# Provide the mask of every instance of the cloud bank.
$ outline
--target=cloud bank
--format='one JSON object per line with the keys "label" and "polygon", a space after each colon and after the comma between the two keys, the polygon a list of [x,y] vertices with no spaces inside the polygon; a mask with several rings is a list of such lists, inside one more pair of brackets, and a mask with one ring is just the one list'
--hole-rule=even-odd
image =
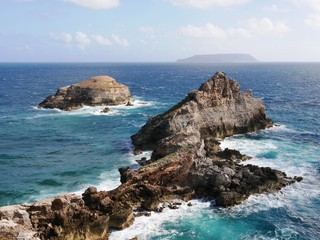
{"label": "cloud bank", "polygon": [[248,2],[250,0],[170,0],[170,1],[173,5],[180,6],[185,6],[203,9],[215,7],[213,6],[219,6],[226,7],[234,5],[243,4]]}
{"label": "cloud bank", "polygon": [[189,37],[198,38],[226,39],[229,38],[250,38],[254,36],[263,35],[269,35],[280,34],[288,32],[289,30],[285,23],[281,22],[274,22],[268,18],[264,18],[260,19],[253,18],[248,20],[246,26],[243,28],[230,28],[224,29],[214,25],[212,23],[208,23],[203,26],[188,25],[179,29],[178,31],[180,35]]}
{"label": "cloud bank", "polygon": [[75,43],[79,48],[83,50],[84,49],[91,44],[95,43],[102,46],[109,46],[114,44],[126,47],[130,46],[129,42],[126,39],[115,34],[112,34],[110,39],[101,35],[97,34],[88,35],[85,33],[78,31],[73,35],[69,33],[50,33],[49,36],[52,39],[69,44]]}
{"label": "cloud bank", "polygon": [[120,4],[119,0],[65,0],[81,6],[93,9],[107,9],[116,7],[120,5]]}

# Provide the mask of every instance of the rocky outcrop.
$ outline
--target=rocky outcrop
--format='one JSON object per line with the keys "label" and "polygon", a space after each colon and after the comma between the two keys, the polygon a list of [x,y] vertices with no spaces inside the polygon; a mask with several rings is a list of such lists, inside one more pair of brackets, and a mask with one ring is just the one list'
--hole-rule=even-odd
{"label": "rocky outcrop", "polygon": [[[0,207],[0,239],[17,239],[19,236],[22,239],[64,239],[68,240],[81,239],[104,239],[108,236],[109,224],[109,216],[102,212],[90,210],[85,204],[83,199],[79,195],[71,194],[56,197],[56,198],[43,201],[28,205],[18,206]],[[9,231],[5,228],[4,222],[12,223],[10,224],[14,227]],[[10,232],[10,236],[4,234]],[[7,209],[11,208],[9,212]]]}
{"label": "rocky outcrop", "polygon": [[159,203],[174,199],[190,200],[192,198],[210,197],[215,199],[217,206],[231,206],[240,203],[251,195],[251,194],[276,191],[289,184],[295,182],[294,179],[287,177],[285,173],[266,167],[261,167],[250,165],[244,165],[238,164],[236,160],[231,160],[223,159],[216,155],[206,156],[206,152],[202,143],[181,148],[176,152],[166,156],[147,165],[138,170],[134,170],[127,168],[120,171],[122,184],[113,194],[112,198],[116,198],[119,201],[123,201],[125,196],[126,202],[136,207],[142,206],[150,210],[155,210]]}
{"label": "rocky outcrop", "polygon": [[24,237],[23,239],[29,240],[33,239],[34,240],[37,233],[32,229],[32,225],[28,211],[27,213],[28,206],[20,205],[14,205],[12,206],[8,206],[0,207],[0,239],[3,240],[16,239],[19,237]]}
{"label": "rocky outcrop", "polygon": [[[158,204],[177,199],[187,201],[194,198],[205,198],[213,200],[216,206],[228,207],[240,203],[253,194],[274,192],[289,184],[301,181],[301,177],[290,178],[283,172],[266,167],[239,164],[239,162],[251,158],[231,149],[220,150],[219,139],[230,135],[258,130],[271,126],[273,122],[266,118],[265,108],[260,100],[253,98],[250,92],[240,94],[238,82],[227,79],[225,73],[217,73],[197,90],[190,93],[187,98],[167,112],[151,119],[132,139],[138,149],[153,149],[153,159],[141,159],[142,168],[132,169],[126,167],[119,169],[121,177],[121,185],[117,188],[110,191],[99,191],[94,187],[88,188],[81,196],[72,194],[60,196],[52,199],[28,205],[0,207],[0,239],[14,239],[24,233],[32,239],[107,239],[109,228],[122,229],[131,225],[135,217],[141,215],[133,212],[137,209],[152,211],[162,211]],[[168,204],[171,209],[179,208],[177,204]]]}
{"label": "rocky outcrop", "polygon": [[149,119],[139,132],[131,137],[133,143],[136,148],[144,150],[153,150],[153,158],[157,159],[167,155],[188,144],[194,144],[208,139],[211,140],[244,133],[251,132],[273,126],[272,120],[266,118],[266,111],[265,107],[260,99],[253,98],[251,90],[241,94],[238,82],[232,79],[228,79],[225,73],[219,72],[200,86],[199,90],[191,91],[185,99],[165,113]]}
{"label": "rocky outcrop", "polygon": [[[285,173],[266,167],[266,168],[249,165],[241,165],[233,160],[226,160],[214,155],[207,158],[203,143],[184,147],[175,152],[138,169],[124,168],[120,170],[122,184],[115,190],[98,192],[95,187],[88,188],[81,196],[72,194],[63,196],[29,205],[15,206],[8,212],[7,207],[0,207],[0,239],[14,239],[20,234],[30,234],[41,239],[107,239],[109,228],[122,229],[131,225],[134,220],[134,209],[143,209],[151,211],[161,211],[158,204],[176,199],[187,201],[191,199],[201,197],[215,199],[215,205],[226,207],[241,203],[252,194],[277,191],[283,187],[298,180],[287,177]],[[11,224],[11,228],[7,227],[7,223]],[[7,237],[9,233],[12,238]]]}
{"label": "rocky outcrop", "polygon": [[67,111],[74,110],[81,108],[84,106],[97,106],[112,105],[125,104],[131,101],[131,96],[130,91],[128,87],[124,85],[119,83],[114,79],[108,76],[97,76],[89,79],[80,83],[74,84],[70,86],[66,86],[59,89],[56,94],[48,97],[45,100],[39,104],[39,108],[56,108]]}

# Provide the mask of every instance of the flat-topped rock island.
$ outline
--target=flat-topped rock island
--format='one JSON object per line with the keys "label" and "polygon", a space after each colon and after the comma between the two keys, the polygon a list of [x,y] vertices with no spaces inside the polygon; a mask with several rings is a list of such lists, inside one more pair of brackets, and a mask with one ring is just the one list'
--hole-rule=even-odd
{"label": "flat-topped rock island", "polygon": [[257,194],[275,192],[288,185],[302,180],[301,177],[289,177],[283,172],[266,167],[260,167],[240,162],[250,158],[235,150],[221,149],[219,141],[225,137],[257,131],[274,126],[272,121],[266,117],[266,109],[261,100],[254,98],[251,91],[241,93],[239,83],[233,79],[228,79],[226,73],[218,72],[201,85],[199,89],[191,91],[185,99],[164,113],[149,119],[139,132],[131,137],[137,154],[142,150],[153,150],[152,158],[140,161],[141,167],[137,169],[126,167],[119,169],[121,177],[121,185],[115,189],[108,191],[98,191],[96,187],[90,187],[81,195],[70,194],[31,204],[0,207],[0,239],[15,239],[19,234],[41,239],[107,239],[109,229],[122,229],[131,226],[138,211],[161,211],[159,204],[179,199],[185,201],[197,198],[211,199],[216,207],[229,207],[242,202],[253,194]]}
{"label": "flat-topped rock island", "polygon": [[55,108],[67,111],[80,109],[84,106],[107,106],[114,105],[125,104],[132,101],[131,94],[129,88],[123,84],[119,83],[113,78],[109,76],[96,76],[89,79],[79,83],[59,88],[57,92],[53,95],[47,97],[44,101],[39,104],[38,108]]}

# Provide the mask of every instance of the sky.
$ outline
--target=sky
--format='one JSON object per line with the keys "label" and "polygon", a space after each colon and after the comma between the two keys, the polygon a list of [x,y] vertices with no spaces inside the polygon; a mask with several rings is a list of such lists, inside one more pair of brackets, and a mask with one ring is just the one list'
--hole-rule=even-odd
{"label": "sky", "polygon": [[320,0],[0,0],[0,62],[168,62],[198,54],[244,53],[249,54],[261,61],[283,62],[320,62]]}

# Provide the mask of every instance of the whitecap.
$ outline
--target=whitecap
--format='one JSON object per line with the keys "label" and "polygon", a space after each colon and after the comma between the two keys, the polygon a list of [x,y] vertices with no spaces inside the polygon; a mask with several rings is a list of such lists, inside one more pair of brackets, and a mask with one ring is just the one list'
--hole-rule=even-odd
{"label": "whitecap", "polygon": [[118,170],[117,169],[113,169],[115,170],[105,172],[100,174],[99,179],[100,177],[100,182],[97,186],[98,191],[105,191],[112,190],[116,188],[121,184],[120,181],[120,174]]}
{"label": "whitecap", "polygon": [[103,111],[105,107],[102,108],[100,109],[101,108],[91,111],[93,112],[88,113],[91,115],[93,115],[100,116],[98,115],[105,116],[115,116],[120,114],[119,111],[115,110],[111,110],[109,107],[110,111],[106,112],[103,112]]}
{"label": "whitecap", "polygon": [[127,106],[127,104],[123,104],[114,106],[109,106],[110,109],[121,109],[128,110],[140,108],[145,107],[149,107],[155,104],[153,101],[146,101],[139,99],[141,98],[136,98],[135,100],[131,101],[132,106]]}
{"label": "whitecap", "polygon": [[[76,115],[87,116],[93,115],[98,116],[113,116],[120,115],[124,116],[130,113],[128,111],[139,108],[149,107],[155,104],[154,102],[150,101],[145,101],[143,100],[139,97],[135,96],[135,100],[131,101],[132,106],[127,106],[127,104],[123,104],[112,106],[85,106],[79,109],[71,111],[65,111],[55,108],[51,109],[47,109],[39,108],[36,106],[32,106],[33,111],[34,110],[47,112],[49,113],[43,114],[37,114],[34,116],[26,118],[28,119],[55,116],[55,115],[60,116],[65,116],[67,115],[72,116]],[[110,110],[110,112],[106,113],[103,112],[104,107],[108,107]]]}
{"label": "whitecap", "polygon": [[264,130],[262,131],[271,132],[291,132],[293,133],[298,132],[296,130],[292,129],[287,126],[283,124],[277,124],[272,127]]}
{"label": "whitecap", "polygon": [[169,223],[173,223],[181,221],[187,217],[192,218],[196,218],[201,212],[210,210],[210,202],[204,202],[201,200],[191,200],[190,202],[193,206],[189,207],[186,202],[182,202],[180,199],[172,202],[175,202],[180,202],[181,204],[178,209],[169,209],[168,207],[164,208],[163,212],[159,213],[155,212],[151,212],[151,214],[149,217],[145,216],[137,217],[132,225],[124,230],[118,231],[115,230],[111,231],[109,238],[111,240],[124,239],[131,239],[136,237],[140,240],[145,240],[149,239],[153,237],[160,237],[164,235],[171,234],[178,234],[177,230],[169,230],[164,228],[162,224]]}
{"label": "whitecap", "polygon": [[244,136],[239,138],[233,137],[225,138],[225,139],[221,141],[221,145],[220,146],[222,150],[227,149],[225,148],[231,149],[235,149],[239,151],[243,154],[245,154],[251,156],[255,156],[262,153],[272,150],[276,150],[278,148],[276,144],[273,141],[269,140],[258,140],[246,138]]}
{"label": "whitecap", "polygon": [[128,153],[127,158],[130,164],[130,167],[134,169],[140,168],[142,166],[137,163],[137,160],[141,160],[141,158],[151,159],[152,151],[143,151],[141,154],[137,155],[133,154],[133,152]]}

